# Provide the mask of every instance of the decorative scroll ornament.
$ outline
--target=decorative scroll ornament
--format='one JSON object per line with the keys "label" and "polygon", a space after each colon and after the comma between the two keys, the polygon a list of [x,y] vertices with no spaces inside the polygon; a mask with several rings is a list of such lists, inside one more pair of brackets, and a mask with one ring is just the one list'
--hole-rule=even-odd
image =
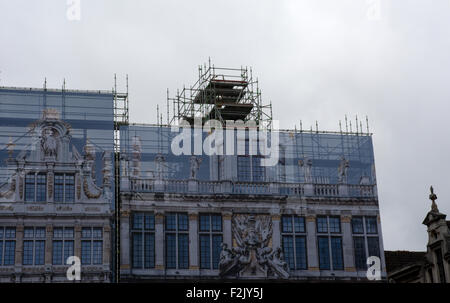
{"label": "decorative scroll ornament", "polygon": [[5,191],[0,191],[0,198],[5,198],[10,199],[15,192],[16,188],[16,184],[17,176],[13,176],[11,180],[11,182],[9,187],[10,188]]}
{"label": "decorative scroll ornament", "polygon": [[[94,193],[92,193],[89,187],[88,181],[86,176],[85,178],[84,176],[83,185],[83,189],[86,196],[87,197],[90,199],[97,199],[101,196],[102,192],[102,190],[98,188],[96,188],[94,189],[98,192]],[[96,187],[95,184],[94,187]]]}
{"label": "decorative scroll ornament", "polygon": [[265,277],[289,278],[288,265],[283,259],[281,248],[272,249],[270,246],[272,235],[272,222],[270,216],[261,215],[257,216],[253,215],[237,215],[233,218],[232,225],[233,236],[236,246],[230,249],[223,242],[219,266],[221,276],[230,276],[254,278]]}

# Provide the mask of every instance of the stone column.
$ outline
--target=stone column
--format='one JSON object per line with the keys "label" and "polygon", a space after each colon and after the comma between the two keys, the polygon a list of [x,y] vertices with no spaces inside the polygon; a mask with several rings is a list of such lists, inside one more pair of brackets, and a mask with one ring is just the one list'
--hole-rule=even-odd
{"label": "stone column", "polygon": [[46,267],[52,265],[52,258],[53,238],[53,227],[51,224],[47,224],[46,227],[46,234],[45,253],[45,263]]}
{"label": "stone column", "polygon": [[130,210],[121,210],[120,213],[120,271],[125,270],[125,271],[130,270],[130,233]]}
{"label": "stone column", "polygon": [[75,235],[74,236],[74,248],[75,256],[76,256],[81,259],[81,236],[82,228],[80,224],[78,223],[77,223],[74,228]]}
{"label": "stone column", "polygon": [[279,215],[272,215],[272,227],[273,231],[272,236],[272,248],[274,249],[278,247],[281,247],[281,241],[280,224],[281,216]]}
{"label": "stone column", "polygon": [[318,271],[319,269],[319,264],[317,247],[316,226],[316,219],[315,215],[309,215],[306,217],[307,239],[307,246],[308,266],[308,270],[314,271]]}
{"label": "stone column", "polygon": [[24,229],[24,225],[22,224],[16,226],[16,236],[15,255],[15,266],[17,267],[21,267],[23,262],[23,245]]}
{"label": "stone column", "polygon": [[232,213],[223,213],[223,241],[230,249],[232,246],[232,225],[231,227]]}
{"label": "stone column", "polygon": [[354,257],[353,242],[352,234],[351,219],[351,215],[341,215],[342,230],[343,240],[342,239],[343,245],[343,259],[345,268],[345,271],[350,272],[356,272]]}
{"label": "stone column", "polygon": [[189,213],[189,269],[192,270],[198,270],[199,268],[199,256],[198,252],[199,248],[198,229],[198,214],[196,213]]}
{"label": "stone column", "polygon": [[164,238],[164,214],[162,213],[156,213],[155,216],[155,268],[160,270],[164,270],[165,266],[164,265],[164,247],[165,243]]}
{"label": "stone column", "polygon": [[108,224],[103,227],[103,241],[104,245],[103,254],[103,263],[105,266],[109,266],[111,258],[111,244],[112,240],[111,235],[111,228],[109,224]]}

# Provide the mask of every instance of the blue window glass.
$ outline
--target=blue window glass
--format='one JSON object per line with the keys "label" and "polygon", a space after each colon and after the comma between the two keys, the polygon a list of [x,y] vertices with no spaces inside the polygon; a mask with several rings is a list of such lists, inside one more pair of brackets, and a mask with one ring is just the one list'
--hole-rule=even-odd
{"label": "blue window glass", "polygon": [[54,179],[54,201],[57,202],[64,202],[64,174],[55,174]]}
{"label": "blue window glass", "polygon": [[39,202],[45,202],[46,200],[46,175],[44,174],[38,174],[36,177],[36,201]]}
{"label": "blue window glass", "polygon": [[189,251],[188,244],[188,235],[186,234],[179,234],[178,237],[178,267],[181,269],[187,269],[189,266],[189,262],[188,258],[189,256],[188,249]]}
{"label": "blue window glass", "polygon": [[74,229],[72,228],[64,228],[64,238],[73,238],[74,236]]}
{"label": "blue window glass", "polygon": [[330,268],[330,263],[329,246],[328,237],[318,237],[319,260],[319,268],[323,270],[331,269]]}
{"label": "blue window glass", "polygon": [[64,243],[64,257],[63,261],[66,265],[67,263],[67,259],[72,256],[74,256],[74,241],[70,240],[65,240]]}
{"label": "blue window glass", "polygon": [[317,232],[322,233],[327,233],[328,231],[327,217],[317,217]]}
{"label": "blue window glass", "polygon": [[176,229],[176,214],[167,214],[166,217],[166,230],[171,231],[175,231]]}
{"label": "blue window glass", "polygon": [[294,216],[294,222],[295,232],[298,233],[304,233],[305,231],[305,222],[304,217],[302,217]]}
{"label": "blue window glass", "polygon": [[168,269],[172,269],[176,268],[176,235],[174,234],[167,234],[166,237],[166,266]]}
{"label": "blue window glass", "polygon": [[29,238],[27,239],[32,238],[30,239],[34,238],[34,228],[25,228],[24,231],[24,238]]}
{"label": "blue window glass", "polygon": [[27,240],[29,241],[24,241],[23,246],[23,265],[32,265],[33,263],[33,241],[31,241]]}
{"label": "blue window glass", "polygon": [[81,263],[87,265],[91,264],[91,241],[82,241],[81,244],[82,251],[81,252]]}
{"label": "blue window glass", "polygon": [[145,227],[143,227],[147,230],[154,230],[155,228],[155,218],[153,214],[146,214],[145,217]]}
{"label": "blue window glass", "polygon": [[62,257],[63,241],[59,240],[55,240],[57,241],[53,241],[53,245],[52,260],[53,265],[61,265],[62,263]]}
{"label": "blue window glass", "polygon": [[331,233],[340,233],[341,231],[340,222],[340,218],[338,217],[329,217],[329,228]]}
{"label": "blue window glass", "polygon": [[3,263],[3,241],[0,241],[0,265],[4,264]]}
{"label": "blue window glass", "polygon": [[35,174],[27,174],[25,178],[25,201],[32,202],[36,201],[35,200]]}
{"label": "blue window glass", "polygon": [[45,241],[39,240],[40,241],[35,241],[35,265],[42,265],[44,264],[45,248]]}
{"label": "blue window glass", "polygon": [[212,231],[217,232],[223,231],[222,230],[222,219],[221,215],[211,215],[211,221]]}
{"label": "blue window glass", "polygon": [[185,214],[178,214],[178,230],[183,231],[187,231],[188,229],[188,216]]}
{"label": "blue window glass", "polygon": [[238,181],[251,181],[251,172],[250,157],[246,156],[238,156]]}
{"label": "blue window glass", "polygon": [[15,239],[16,235],[16,231],[15,227],[7,227],[5,230],[5,239]]}
{"label": "blue window glass", "polygon": [[295,239],[296,243],[295,241],[296,263],[296,268],[299,269],[307,269],[307,265],[306,246],[306,238],[303,236],[296,236]]}
{"label": "blue window glass", "polygon": [[3,227],[0,227],[0,240],[4,239],[3,238],[3,235],[4,231]]}
{"label": "blue window glass", "polygon": [[200,230],[201,232],[205,232],[210,231],[210,215],[201,215],[199,216]]}
{"label": "blue window glass", "polygon": [[92,232],[91,228],[82,228],[82,238],[89,239],[87,238],[92,238]]}
{"label": "blue window glass", "polygon": [[355,234],[364,233],[363,222],[363,221],[362,217],[352,217],[352,232]]}
{"label": "blue window glass", "polygon": [[154,268],[155,266],[155,238],[154,234],[150,234],[146,233],[145,236],[145,262],[144,267],[147,268]]}
{"label": "blue window glass", "polygon": [[132,228],[135,229],[142,229],[143,225],[143,214],[141,213],[136,213],[134,214],[133,215],[133,221]]}
{"label": "blue window glass", "polygon": [[15,261],[15,241],[5,241],[5,248],[4,265],[14,265]]}
{"label": "blue window glass", "polygon": [[96,265],[102,264],[103,246],[103,241],[93,241],[93,254],[92,258],[93,260],[93,264]]}
{"label": "blue window glass", "polygon": [[355,265],[358,270],[365,270],[367,267],[366,261],[367,263],[366,255],[365,242],[364,237],[354,237],[354,247],[355,261]]}
{"label": "blue window glass", "polygon": [[368,250],[369,256],[375,256],[380,257],[380,251],[379,242],[379,238],[377,237],[369,237],[367,238],[368,244]]}
{"label": "blue window glass", "polygon": [[282,216],[282,232],[292,232],[292,216]]}
{"label": "blue window glass", "polygon": [[331,248],[333,265],[333,269],[336,270],[343,270],[344,268],[343,260],[342,243],[342,239],[339,237],[332,237],[331,240]]}
{"label": "blue window glass", "polygon": [[210,260],[211,262],[210,253],[210,236],[208,235],[200,235],[200,267],[203,269],[210,269],[211,267]]}
{"label": "blue window glass", "polygon": [[253,156],[252,159],[252,167],[253,181],[256,182],[263,182],[265,179],[265,167],[263,166],[261,166],[261,157],[255,156]]}
{"label": "blue window glass", "polygon": [[143,237],[142,233],[133,233],[132,236],[132,260],[133,268],[142,268],[142,262],[143,258],[142,253],[143,244],[142,237]]}
{"label": "blue window glass", "polygon": [[92,237],[95,239],[101,239],[102,237],[102,228],[93,228]]}
{"label": "blue window glass", "polygon": [[65,175],[65,202],[74,202],[75,196],[75,179],[74,175]]}
{"label": "blue window glass", "polygon": [[219,268],[220,254],[222,249],[221,245],[223,241],[223,239],[222,235],[213,235],[212,240],[213,241],[212,246],[213,244],[212,251],[212,257],[213,269],[217,269]]}
{"label": "blue window glass", "polygon": [[366,222],[366,232],[369,234],[376,234],[377,232],[377,218],[375,217],[367,217],[365,218]]}
{"label": "blue window glass", "polygon": [[284,236],[282,237],[283,243],[283,252],[285,260],[288,265],[290,269],[295,269],[294,252],[293,237],[291,236]]}
{"label": "blue window glass", "polygon": [[45,228],[41,227],[35,229],[35,238],[40,239],[46,238],[45,237]]}
{"label": "blue window glass", "polygon": [[63,228],[54,228],[53,231],[53,237],[56,238],[63,238]]}

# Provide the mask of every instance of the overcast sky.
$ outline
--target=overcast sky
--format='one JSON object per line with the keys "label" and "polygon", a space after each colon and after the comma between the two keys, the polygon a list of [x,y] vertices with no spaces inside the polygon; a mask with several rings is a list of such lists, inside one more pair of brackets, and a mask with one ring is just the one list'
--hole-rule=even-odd
{"label": "overcast sky", "polygon": [[305,128],[318,122],[321,130],[337,130],[346,113],[351,118],[369,116],[370,129],[373,133],[379,197],[385,250],[426,250],[426,228],[421,223],[430,208],[428,197],[430,184],[434,185],[438,198],[437,202],[441,212],[450,214],[450,116],[450,0],[380,0],[379,15],[376,0],[369,0],[215,1],[81,0],[81,20],[69,21],[67,17],[68,6],[65,0],[0,0],[0,86],[42,87],[45,76],[49,87],[60,88],[65,77],[70,89],[112,89],[113,75],[117,72],[120,88],[124,89],[126,73],[130,78],[130,117],[132,122],[154,123],[156,103],[165,107],[166,89],[174,93],[176,89],[194,82],[198,72],[197,67],[210,59],[217,66],[235,67],[251,66],[260,83],[264,100],[273,102],[274,119],[280,119],[282,128],[293,128],[302,120]]}

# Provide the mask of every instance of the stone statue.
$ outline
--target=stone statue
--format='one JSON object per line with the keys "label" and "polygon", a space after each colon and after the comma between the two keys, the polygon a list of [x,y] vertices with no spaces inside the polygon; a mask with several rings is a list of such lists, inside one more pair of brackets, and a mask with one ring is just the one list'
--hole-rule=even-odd
{"label": "stone statue", "polygon": [[432,206],[431,207],[432,211],[437,212],[439,212],[437,205],[435,201],[436,199],[437,201],[437,196],[434,192],[434,190],[432,186],[430,186],[430,193],[429,198],[432,202]]}
{"label": "stone statue", "polygon": [[42,148],[45,157],[56,157],[57,153],[57,146],[56,133],[53,129],[47,128],[45,129],[44,129],[42,134],[41,143]]}
{"label": "stone statue", "polygon": [[338,183],[341,184],[347,183],[347,173],[349,165],[349,161],[345,159],[344,155],[341,159],[341,161],[338,168]]}
{"label": "stone statue", "polygon": [[190,159],[190,179],[196,179],[197,177],[198,171],[200,167],[200,165],[202,161],[202,159],[196,156],[191,156]]}
{"label": "stone statue", "polygon": [[159,180],[161,180],[163,177],[163,162],[165,162],[165,158],[161,153],[157,154],[155,158],[156,166],[156,175]]}
{"label": "stone statue", "polygon": [[303,168],[305,183],[312,183],[312,159],[308,158],[305,157],[303,160],[299,160],[299,165]]}

